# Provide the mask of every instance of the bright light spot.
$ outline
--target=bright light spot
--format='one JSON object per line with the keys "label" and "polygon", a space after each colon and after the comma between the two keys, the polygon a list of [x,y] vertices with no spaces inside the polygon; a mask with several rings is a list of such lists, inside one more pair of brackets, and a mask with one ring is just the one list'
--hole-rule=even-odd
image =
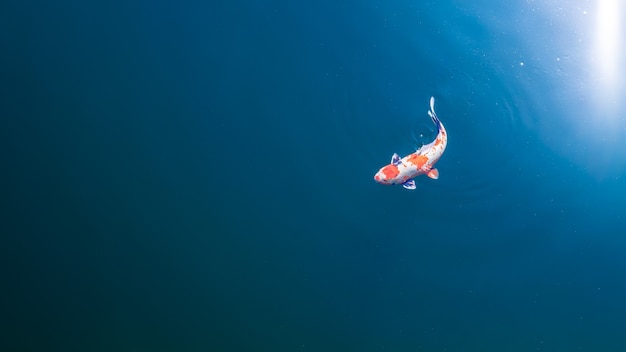
{"label": "bright light spot", "polygon": [[520,66],[524,66],[524,62],[520,62],[519,66],[520,64]]}
{"label": "bright light spot", "polygon": [[620,35],[619,26],[619,14],[620,0],[599,0],[598,5],[596,32],[596,57],[597,63],[603,74],[606,78],[616,73],[618,60]]}
{"label": "bright light spot", "polygon": [[598,0],[596,19],[596,25],[595,40],[592,57],[598,88],[599,98],[598,103],[609,109],[616,104],[619,97],[620,76],[619,67],[621,51],[620,52],[621,35],[620,24],[621,6],[622,4],[620,0]]}

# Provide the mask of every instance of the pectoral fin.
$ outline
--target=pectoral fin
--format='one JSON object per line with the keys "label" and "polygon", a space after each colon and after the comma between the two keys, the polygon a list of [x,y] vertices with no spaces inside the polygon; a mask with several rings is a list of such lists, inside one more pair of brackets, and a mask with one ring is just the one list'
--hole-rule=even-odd
{"label": "pectoral fin", "polygon": [[439,178],[439,173],[437,169],[436,168],[432,168],[426,175],[430,178],[435,180]]}
{"label": "pectoral fin", "polygon": [[396,153],[395,152],[392,156],[391,160],[391,164],[396,165],[398,165],[400,161],[400,156]]}
{"label": "pectoral fin", "polygon": [[416,185],[414,180],[412,179],[407,181],[403,183],[402,182],[402,186],[407,189],[412,190],[416,189]]}

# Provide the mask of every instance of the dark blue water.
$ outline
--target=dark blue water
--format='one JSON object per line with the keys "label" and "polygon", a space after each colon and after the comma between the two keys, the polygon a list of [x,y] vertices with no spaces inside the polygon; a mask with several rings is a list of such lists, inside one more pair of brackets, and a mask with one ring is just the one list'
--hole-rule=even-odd
{"label": "dark blue water", "polygon": [[[2,351],[623,351],[626,347],[626,218],[626,106],[621,97],[624,85],[623,25],[610,26],[613,16],[625,15],[619,2],[568,1],[537,2],[389,1],[244,2],[82,1],[42,2],[9,1],[0,6],[2,102],[0,129],[2,176]],[[438,164],[440,179],[417,178],[417,191],[375,184],[372,176],[396,152],[405,156],[434,131],[427,114],[429,96],[436,97],[436,109],[449,134],[448,148]]]}

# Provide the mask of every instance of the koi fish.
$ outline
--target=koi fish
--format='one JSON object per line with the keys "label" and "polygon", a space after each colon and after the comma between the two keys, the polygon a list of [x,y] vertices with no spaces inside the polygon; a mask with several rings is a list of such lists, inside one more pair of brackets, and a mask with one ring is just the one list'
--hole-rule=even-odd
{"label": "koi fish", "polygon": [[401,184],[404,188],[412,190],[416,188],[414,178],[420,175],[425,174],[432,179],[438,179],[439,173],[437,169],[432,166],[440,159],[447,145],[447,134],[445,129],[436,114],[434,108],[434,97],[430,97],[430,108],[428,114],[437,127],[438,133],[434,141],[421,147],[415,152],[408,155],[402,158],[395,152],[391,159],[391,163],[383,167],[375,174],[374,178],[376,182],[387,185]]}

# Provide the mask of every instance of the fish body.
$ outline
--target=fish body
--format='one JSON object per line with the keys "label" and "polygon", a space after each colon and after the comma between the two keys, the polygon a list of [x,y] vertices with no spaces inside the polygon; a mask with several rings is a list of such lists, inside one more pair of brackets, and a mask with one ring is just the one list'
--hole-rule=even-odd
{"label": "fish body", "polygon": [[390,185],[400,184],[407,189],[416,189],[414,178],[420,175],[424,174],[433,179],[438,179],[439,175],[438,169],[434,168],[435,163],[439,160],[446,148],[447,144],[447,134],[443,125],[437,116],[434,109],[434,97],[430,97],[430,109],[428,113],[438,130],[437,136],[431,143],[424,145],[414,152],[402,158],[396,153],[394,153],[390,163],[379,170],[374,177],[375,181],[381,184]]}

